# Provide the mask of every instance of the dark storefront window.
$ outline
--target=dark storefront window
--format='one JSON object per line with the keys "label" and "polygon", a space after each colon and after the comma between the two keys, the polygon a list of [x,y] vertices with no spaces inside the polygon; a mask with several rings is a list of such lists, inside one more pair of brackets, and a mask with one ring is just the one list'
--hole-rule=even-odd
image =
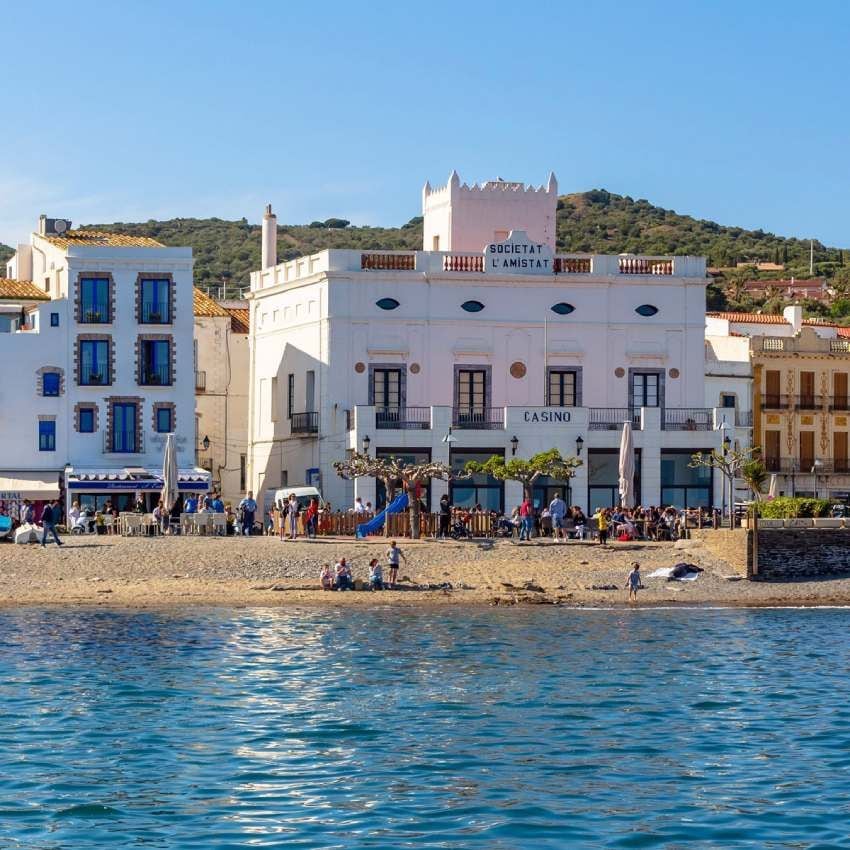
{"label": "dark storefront window", "polygon": [[[469,478],[450,482],[450,498],[455,507],[472,508],[479,505],[486,510],[504,511],[504,483],[486,474],[477,474]],[[491,449],[466,449],[451,452],[451,466],[453,470],[460,471],[464,469],[467,462],[474,460],[483,463],[495,454],[503,455],[504,451],[501,447]]]}
{"label": "dark storefront window", "polygon": [[[712,472],[710,468],[689,466],[693,452],[689,450],[683,452],[661,451],[661,500],[663,506],[673,505],[678,508],[710,508],[712,504]],[[709,453],[710,449],[704,449],[703,452]]]}
{"label": "dark storefront window", "polygon": [[[588,504],[589,512],[593,513],[600,508],[614,507],[620,504],[619,487],[619,450],[589,450],[587,459],[588,469]],[[641,490],[640,481],[641,459],[640,451],[635,450],[635,475],[634,488],[636,505],[641,503]]]}

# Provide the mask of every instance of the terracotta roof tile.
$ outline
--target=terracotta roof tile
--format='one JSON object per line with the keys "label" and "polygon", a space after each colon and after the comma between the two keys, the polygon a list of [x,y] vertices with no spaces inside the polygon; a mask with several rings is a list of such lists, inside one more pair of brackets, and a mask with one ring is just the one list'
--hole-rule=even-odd
{"label": "terracotta roof tile", "polygon": [[230,313],[222,307],[213,299],[201,290],[196,287],[193,290],[193,312],[195,316],[204,317],[229,317]]}
{"label": "terracotta roof tile", "polygon": [[248,309],[236,308],[225,308],[231,317],[231,330],[235,333],[249,334],[250,330],[250,312]]}
{"label": "terracotta roof tile", "polygon": [[4,278],[0,278],[0,300],[49,301],[51,296],[41,290],[31,282]]}
{"label": "terracotta roof tile", "polygon": [[165,246],[153,238],[86,230],[70,230],[63,234],[42,237],[52,244],[63,249],[75,246],[128,247],[161,248]]}
{"label": "terracotta roof tile", "polygon": [[762,314],[739,312],[712,312],[705,315],[711,318],[717,318],[727,320],[733,322],[755,324],[787,324],[787,320],[782,315]]}

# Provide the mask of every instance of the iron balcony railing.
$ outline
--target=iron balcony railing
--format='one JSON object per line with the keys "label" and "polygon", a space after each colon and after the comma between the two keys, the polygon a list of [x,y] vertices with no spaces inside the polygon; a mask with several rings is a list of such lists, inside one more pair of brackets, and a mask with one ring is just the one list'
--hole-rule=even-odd
{"label": "iron balcony railing", "polygon": [[376,425],[377,429],[401,430],[426,430],[431,428],[431,415],[429,407],[414,406],[414,407],[376,408]]}
{"label": "iron balcony railing", "polygon": [[818,410],[822,408],[823,404],[823,397],[819,395],[809,394],[802,394],[795,397],[795,406],[797,410]]}
{"label": "iron balcony railing", "polygon": [[809,475],[850,474],[850,458],[773,458],[765,457],[763,461],[768,472],[800,475],[802,476]]}
{"label": "iron balcony railing", "polygon": [[761,400],[761,406],[762,410],[783,410],[789,407],[793,400],[793,396],[782,394],[766,393]]}
{"label": "iron balcony railing", "polygon": [[195,371],[195,390],[198,392],[204,392],[206,389],[206,371]]}
{"label": "iron balcony railing", "polygon": [[461,429],[490,430],[504,429],[504,408],[473,407],[453,408],[453,427]]}
{"label": "iron balcony railing", "polygon": [[318,433],[319,427],[319,412],[302,412],[292,414],[290,424],[290,431],[294,434],[314,434]]}
{"label": "iron balcony railing", "polygon": [[589,408],[589,430],[621,430],[624,422],[629,421],[634,429],[641,429],[641,418],[639,408],[633,411],[628,408]]}
{"label": "iron balcony railing", "polygon": [[170,364],[164,364],[155,366],[147,365],[143,365],[140,370],[139,379],[139,384],[145,386],[168,386],[172,384]]}
{"label": "iron balcony railing", "polygon": [[140,322],[144,324],[171,324],[170,309],[168,303],[163,303],[156,304],[152,303],[142,302]]}
{"label": "iron balcony railing", "polygon": [[735,426],[740,427],[751,428],[753,425],[753,413],[751,410],[747,411],[735,410]]}
{"label": "iron balcony railing", "polygon": [[132,430],[118,430],[110,433],[104,432],[103,437],[103,452],[106,454],[135,454],[141,451],[140,443],[136,431]]}
{"label": "iron balcony railing", "polygon": [[663,425],[664,430],[673,431],[707,431],[712,430],[713,425],[711,408],[666,408],[664,412]]}
{"label": "iron balcony railing", "polygon": [[830,397],[830,411],[846,412],[850,411],[850,398],[846,395],[835,395]]}
{"label": "iron balcony railing", "polygon": [[80,370],[80,380],[79,382],[81,386],[106,386],[110,384],[109,368],[103,364],[99,366],[82,366]]}

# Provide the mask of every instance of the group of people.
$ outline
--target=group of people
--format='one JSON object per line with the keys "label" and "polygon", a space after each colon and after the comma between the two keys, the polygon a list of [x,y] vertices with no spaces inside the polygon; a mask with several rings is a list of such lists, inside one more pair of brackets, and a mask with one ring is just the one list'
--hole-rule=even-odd
{"label": "group of people", "polygon": [[298,519],[302,519],[304,535],[309,539],[315,539],[317,535],[320,510],[319,502],[316,497],[311,497],[306,507],[302,506],[294,492],[290,493],[289,497],[283,504],[278,506],[279,514],[279,532],[281,541],[288,540],[296,540],[299,532]]}
{"label": "group of people", "polygon": [[[383,568],[378,558],[372,558],[369,563],[368,589],[374,591],[395,588],[398,582],[398,572],[401,560],[407,563],[406,557],[394,539],[390,544],[385,556],[388,570],[388,581],[384,582]],[[347,562],[346,558],[342,557],[336,563],[333,568],[327,563],[322,566],[319,577],[322,589],[329,591],[338,591],[353,590],[355,586],[352,568]]]}

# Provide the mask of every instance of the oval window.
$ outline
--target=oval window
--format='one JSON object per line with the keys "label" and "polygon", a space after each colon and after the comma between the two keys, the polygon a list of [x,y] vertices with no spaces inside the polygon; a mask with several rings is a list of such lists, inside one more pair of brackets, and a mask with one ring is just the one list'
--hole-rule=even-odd
{"label": "oval window", "polygon": [[552,306],[551,309],[554,312],[560,315],[567,315],[571,313],[575,310],[574,306],[566,302],[559,302]]}
{"label": "oval window", "polygon": [[375,302],[377,306],[381,309],[386,310],[393,310],[400,306],[400,302],[394,298],[386,297],[387,298],[382,298]]}
{"label": "oval window", "polygon": [[468,312],[478,312],[484,309],[485,305],[481,302],[472,300],[465,302],[461,305],[462,309]]}
{"label": "oval window", "polygon": [[647,317],[653,316],[658,313],[658,308],[653,305],[647,304],[643,304],[636,308],[635,312],[642,316]]}

